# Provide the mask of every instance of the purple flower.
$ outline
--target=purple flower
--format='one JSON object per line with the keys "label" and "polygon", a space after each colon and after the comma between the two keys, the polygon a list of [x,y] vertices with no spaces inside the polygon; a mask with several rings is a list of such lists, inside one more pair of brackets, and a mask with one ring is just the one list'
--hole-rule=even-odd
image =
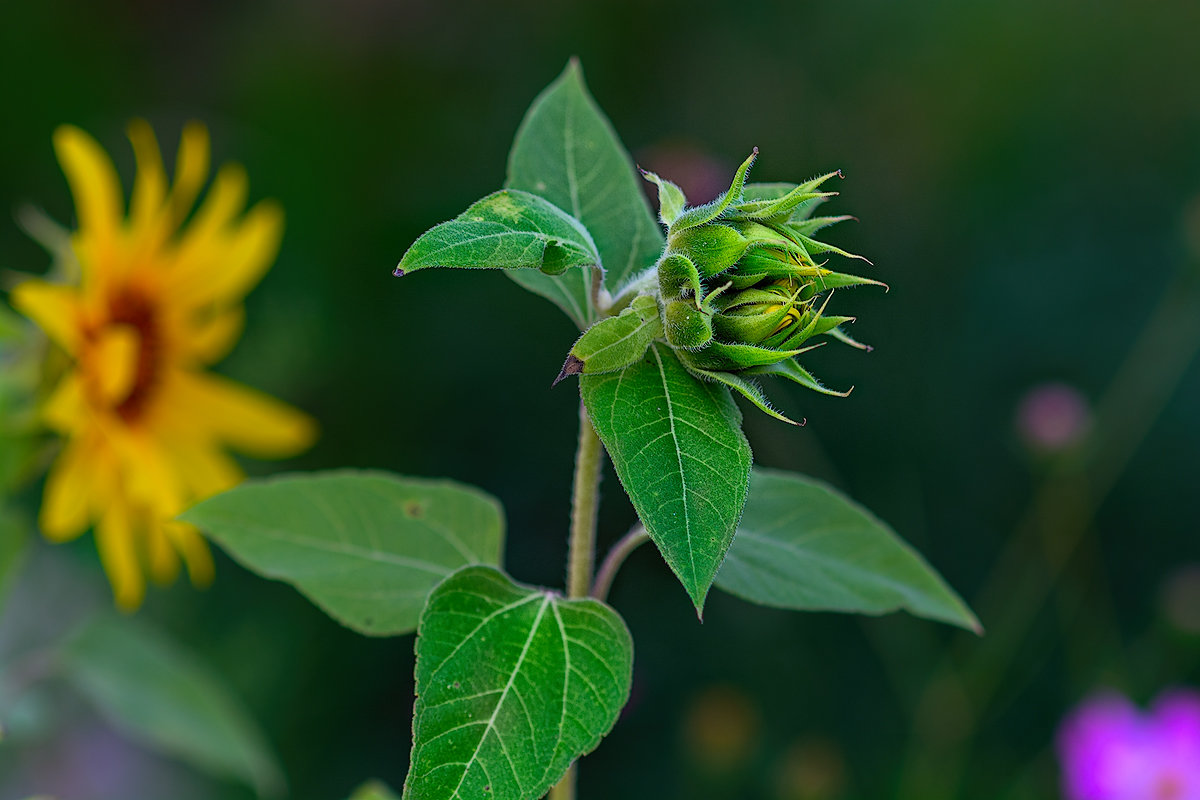
{"label": "purple flower", "polygon": [[1059,451],[1076,444],[1086,433],[1090,425],[1091,412],[1087,401],[1076,388],[1061,382],[1050,382],[1033,387],[1022,398],[1017,409],[1016,422],[1018,433],[1026,445],[1035,450],[1047,453]]}
{"label": "purple flower", "polygon": [[1187,690],[1176,690],[1159,695],[1150,713],[1143,713],[1125,698],[1113,692],[1093,696],[1076,708],[1064,721],[1058,735],[1057,747],[1063,771],[1063,791],[1067,800],[1200,800],[1200,694]]}

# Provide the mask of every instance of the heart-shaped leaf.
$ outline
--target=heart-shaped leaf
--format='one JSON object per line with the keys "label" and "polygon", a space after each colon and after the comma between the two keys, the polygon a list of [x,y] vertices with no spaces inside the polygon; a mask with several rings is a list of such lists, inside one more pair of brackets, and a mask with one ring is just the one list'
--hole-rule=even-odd
{"label": "heart-shaped leaf", "polygon": [[629,695],[632,665],[632,640],[621,618],[610,607],[591,599],[568,600],[550,592],[516,584],[498,570],[470,566],[449,577],[431,593],[418,630],[413,751],[403,797],[409,800],[536,800],[562,776],[574,759],[591,751],[611,728]]}
{"label": "heart-shaped leaf", "polygon": [[[509,157],[507,186],[540,195],[580,220],[592,234],[605,269],[605,287],[614,293],[633,276],[653,265],[663,249],[663,237],[634,171],[632,161],[609,122],[588,91],[578,61],[572,60],[558,79],[535,99],[518,130]],[[532,272],[508,272],[510,278],[559,305],[583,330],[596,320],[590,297],[590,276],[584,271],[572,271],[556,277]]]}
{"label": "heart-shaped leaf", "polygon": [[502,190],[479,200],[456,218],[432,228],[411,245],[396,269],[397,276],[421,269],[434,267],[467,268],[533,269],[553,274],[561,273],[573,267],[584,267],[598,264],[599,256],[588,232],[578,221],[550,202],[534,194],[515,190]]}
{"label": "heart-shaped leaf", "polygon": [[942,578],[907,544],[871,513],[826,485],[797,474],[755,468],[751,478],[750,493],[738,531],[715,583],[726,591],[758,604],[800,610],[819,610],[881,614],[903,608],[916,615],[946,622],[980,633],[979,621]]}
{"label": "heart-shaped leaf", "polygon": [[581,377],[581,394],[591,420],[613,462],[618,475],[648,533],[686,589],[698,612],[733,538],[745,499],[751,466],[751,450],[741,430],[741,415],[725,386],[698,381],[681,364],[669,348],[654,343],[645,359],[619,372]]}
{"label": "heart-shaped leaf", "polygon": [[291,583],[335,619],[350,628],[369,635],[397,635],[414,630],[429,591],[444,578],[466,564],[500,564],[504,522],[499,503],[481,491],[452,482],[402,478],[384,473],[340,471],[289,476],[249,482],[194,506],[181,518],[199,527],[243,565],[262,575]]}

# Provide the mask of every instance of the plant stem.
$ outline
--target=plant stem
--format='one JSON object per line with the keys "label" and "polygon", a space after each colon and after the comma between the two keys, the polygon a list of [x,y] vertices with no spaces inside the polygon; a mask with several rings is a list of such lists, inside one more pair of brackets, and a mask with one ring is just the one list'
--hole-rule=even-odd
{"label": "plant stem", "polygon": [[596,575],[591,594],[593,598],[603,601],[606,599],[615,575],[628,555],[650,539],[644,527],[639,524],[633,528],[609,550]]}
{"label": "plant stem", "polygon": [[567,594],[571,598],[586,597],[591,585],[595,551],[596,527],[603,448],[582,404],[580,408],[580,427],[576,458],[573,488],[572,513],[568,557]]}
{"label": "plant stem", "polygon": [[[576,456],[572,503],[572,512],[568,554],[567,595],[573,598],[587,597],[592,581],[603,448],[581,402],[580,409],[580,427]],[[552,788],[548,796],[550,800],[574,800],[576,767],[573,763],[559,783]]]}

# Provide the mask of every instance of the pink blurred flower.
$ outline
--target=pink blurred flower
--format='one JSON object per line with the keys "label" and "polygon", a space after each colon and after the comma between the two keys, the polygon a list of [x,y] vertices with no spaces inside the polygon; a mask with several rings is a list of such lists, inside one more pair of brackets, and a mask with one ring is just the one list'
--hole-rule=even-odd
{"label": "pink blurred flower", "polygon": [[1077,389],[1062,382],[1049,382],[1033,387],[1022,397],[1017,410],[1016,426],[1023,441],[1032,448],[1043,451],[1056,451],[1077,443],[1086,432],[1090,424],[1091,413],[1087,401]]}
{"label": "pink blurred flower", "polygon": [[1104,693],[1086,700],[1067,717],[1059,731],[1057,747],[1062,768],[1063,790],[1066,800],[1200,800],[1200,694],[1189,690],[1176,690],[1160,695],[1149,713],[1144,713],[1117,693]]}

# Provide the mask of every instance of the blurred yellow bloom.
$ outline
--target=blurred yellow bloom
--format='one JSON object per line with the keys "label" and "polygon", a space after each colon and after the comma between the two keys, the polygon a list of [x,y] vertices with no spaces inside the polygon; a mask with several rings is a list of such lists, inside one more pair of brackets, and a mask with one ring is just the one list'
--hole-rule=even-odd
{"label": "blurred yellow bloom", "polygon": [[195,585],[210,582],[214,565],[205,541],[195,529],[172,519],[193,502],[237,484],[243,475],[225,448],[260,457],[285,457],[309,447],[316,433],[310,417],[266,395],[204,371],[226,354],[242,333],[244,297],[274,261],[282,235],[282,210],[272,202],[260,202],[244,214],[248,181],[240,166],[222,166],[202,203],[184,226],[210,170],[207,129],[193,122],[184,129],[170,187],[153,131],[145,121],[136,121],[127,129],[138,165],[127,216],[119,180],[110,159],[96,141],[79,129],[63,125],[54,135],[54,148],[74,196],[79,226],[70,241],[80,267],[79,286],[29,280],[13,290],[12,305],[36,322],[73,362],[42,408],[45,423],[64,438],[63,447],[47,478],[40,516],[40,528],[51,541],[72,540],[94,524],[98,549],[119,606],[130,610],[141,604],[145,590],[144,572],[163,585],[176,579],[182,558]]}

